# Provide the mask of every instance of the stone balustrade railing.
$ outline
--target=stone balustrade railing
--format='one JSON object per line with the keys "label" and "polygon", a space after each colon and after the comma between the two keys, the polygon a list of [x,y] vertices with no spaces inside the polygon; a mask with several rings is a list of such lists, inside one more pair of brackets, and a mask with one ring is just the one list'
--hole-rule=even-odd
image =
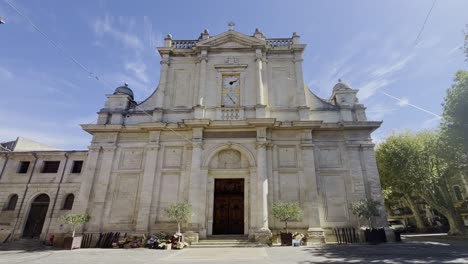
{"label": "stone balustrade railing", "polygon": [[219,115],[221,120],[242,120],[244,115],[242,110],[238,108],[219,108],[220,112]]}
{"label": "stone balustrade railing", "polygon": [[272,47],[289,47],[291,44],[292,46],[292,39],[290,38],[277,38],[275,39],[266,39],[267,44]]}
{"label": "stone balustrade railing", "polygon": [[195,46],[195,45],[197,42],[197,40],[173,40],[172,43],[172,47],[178,49],[190,49]]}
{"label": "stone balustrade railing", "polygon": [[[266,39],[267,45],[271,46],[272,47],[290,47],[293,43],[292,39],[290,38],[276,38],[274,39]],[[190,49],[195,46],[198,41],[199,40],[172,40],[172,47],[178,49]]]}

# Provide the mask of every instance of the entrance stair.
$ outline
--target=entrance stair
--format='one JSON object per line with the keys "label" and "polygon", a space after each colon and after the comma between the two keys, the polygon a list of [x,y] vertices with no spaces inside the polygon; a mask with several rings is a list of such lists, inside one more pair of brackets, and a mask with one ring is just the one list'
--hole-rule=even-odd
{"label": "entrance stair", "polygon": [[0,243],[0,251],[35,251],[46,250],[50,248],[50,247],[45,246],[39,239],[29,239],[21,238],[23,239],[12,241],[11,241],[4,243]]}
{"label": "entrance stair", "polygon": [[243,247],[241,248],[252,247],[264,247],[268,245],[262,243],[254,242],[249,241],[247,236],[241,235],[213,235],[206,238],[198,241],[198,243],[193,243],[189,248],[238,248]]}

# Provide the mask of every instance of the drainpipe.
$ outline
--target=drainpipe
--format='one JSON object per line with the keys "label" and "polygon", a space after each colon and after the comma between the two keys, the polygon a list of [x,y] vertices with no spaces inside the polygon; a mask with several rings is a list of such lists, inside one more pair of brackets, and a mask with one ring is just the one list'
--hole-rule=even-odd
{"label": "drainpipe", "polygon": [[64,154],[66,158],[65,162],[61,175],[59,183],[57,189],[54,199],[51,212],[50,215],[49,223],[48,224],[45,232],[44,233],[46,234],[46,238],[47,240],[48,233],[52,220],[54,213],[54,211],[56,204],[58,196],[61,186],[62,183],[69,158],[69,154],[67,153]]}
{"label": "drainpipe", "polygon": [[28,189],[30,183],[37,163],[38,158],[36,153],[32,153],[35,159],[34,162],[29,178],[25,188],[18,212],[18,214],[17,214],[14,226],[11,232],[10,241],[12,241],[14,236],[15,231],[18,223],[19,218],[21,213]]}
{"label": "drainpipe", "polygon": [[8,161],[9,161],[9,155],[6,153],[4,153],[5,159],[5,161],[0,172],[0,181],[2,177]]}

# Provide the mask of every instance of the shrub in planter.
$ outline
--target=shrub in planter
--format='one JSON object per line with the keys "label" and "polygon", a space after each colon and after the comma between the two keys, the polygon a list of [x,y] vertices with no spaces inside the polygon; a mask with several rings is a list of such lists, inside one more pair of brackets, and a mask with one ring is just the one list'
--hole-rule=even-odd
{"label": "shrub in planter", "polygon": [[79,214],[67,213],[62,217],[62,221],[66,224],[71,225],[73,230],[72,233],[72,237],[70,238],[65,238],[64,243],[68,249],[72,249],[81,248],[81,246],[82,236],[75,237],[76,227],[86,223],[90,220],[90,216],[86,214]]}
{"label": "shrub in planter", "polygon": [[283,245],[292,246],[292,235],[288,229],[288,222],[293,221],[298,221],[302,214],[302,210],[297,202],[278,201],[273,204],[272,209],[272,215],[280,221],[285,223],[285,227],[286,233],[280,233],[281,240],[281,244]]}
{"label": "shrub in planter", "polygon": [[382,242],[386,242],[385,232],[383,228],[379,228],[377,229],[373,227],[372,220],[373,217],[380,216],[380,213],[378,207],[380,203],[371,199],[363,199],[351,204],[352,213],[358,217],[359,219],[364,218],[367,222],[367,227],[364,232],[366,242],[373,244],[377,244]]}
{"label": "shrub in planter", "polygon": [[172,220],[176,222],[177,222],[178,228],[177,234],[181,235],[181,223],[187,222],[189,219],[191,215],[191,206],[189,203],[185,202],[180,202],[182,203],[177,203],[172,205],[165,210],[168,217]]}

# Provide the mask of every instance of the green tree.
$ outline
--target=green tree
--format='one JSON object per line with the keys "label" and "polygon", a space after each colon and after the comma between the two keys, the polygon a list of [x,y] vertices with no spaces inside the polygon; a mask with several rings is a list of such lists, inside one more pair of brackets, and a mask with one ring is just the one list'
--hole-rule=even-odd
{"label": "green tree", "polygon": [[77,227],[88,222],[90,220],[90,216],[86,214],[80,214],[68,213],[64,215],[63,214],[62,221],[65,223],[72,226],[73,230],[72,236],[74,239],[75,235],[76,227]]}
{"label": "green tree", "polygon": [[191,206],[190,204],[185,202],[180,202],[182,203],[176,203],[165,209],[167,216],[172,220],[176,221],[178,225],[178,233],[181,233],[181,223],[188,221],[191,215]]}
{"label": "green tree", "polygon": [[286,234],[287,233],[289,233],[288,228],[288,222],[292,221],[296,221],[299,220],[302,215],[303,212],[298,202],[297,202],[278,201],[273,204],[272,209],[272,213],[273,217],[285,223]]}
{"label": "green tree", "polygon": [[[413,213],[418,230],[425,231],[426,227],[420,212],[416,204],[418,184],[422,181],[418,166],[420,162],[416,159],[421,158],[418,153],[419,149],[415,146],[417,141],[415,135],[407,132],[396,135],[393,135],[388,138],[376,148],[376,156],[382,189],[392,195],[385,195],[389,199],[402,199],[409,207]],[[409,157],[413,158],[412,162],[408,162]]]}
{"label": "green tree", "polygon": [[446,144],[450,144],[454,148],[459,148],[464,154],[465,161],[461,163],[467,164],[466,157],[468,153],[468,110],[468,71],[458,71],[454,79],[454,83],[451,88],[447,90],[443,105],[444,106],[442,123],[441,127],[444,141]]}
{"label": "green tree", "polygon": [[371,199],[362,199],[358,201],[351,204],[351,209],[352,213],[360,218],[365,218],[368,223],[369,228],[373,228],[372,219],[372,217],[379,216],[380,214],[378,207],[380,206],[380,203]]}
{"label": "green tree", "polygon": [[444,137],[440,133],[432,131],[420,132],[417,136],[422,150],[423,162],[421,168],[421,174],[426,176],[420,185],[419,192],[420,196],[430,205],[446,217],[449,222],[450,227],[449,234],[456,235],[460,235],[468,233],[464,226],[463,220],[461,216],[454,206],[454,198],[449,184],[448,179],[458,174],[460,170],[459,165],[459,161],[456,157],[457,149],[454,149],[452,145],[444,143]]}
{"label": "green tree", "polygon": [[[453,199],[447,179],[458,172],[457,160],[453,158],[455,152],[449,144],[445,144],[439,132],[430,131],[415,134],[407,133],[392,136],[379,146],[379,157],[378,159],[380,171],[384,169],[389,171],[382,171],[383,182],[392,188],[397,189],[401,187],[403,191],[410,191],[414,194],[422,198],[425,202],[445,216],[448,220],[450,225],[450,234],[462,234],[466,232],[461,216],[456,210],[454,206]],[[409,187],[401,186],[402,182]],[[393,177],[387,181],[386,177]]]}

